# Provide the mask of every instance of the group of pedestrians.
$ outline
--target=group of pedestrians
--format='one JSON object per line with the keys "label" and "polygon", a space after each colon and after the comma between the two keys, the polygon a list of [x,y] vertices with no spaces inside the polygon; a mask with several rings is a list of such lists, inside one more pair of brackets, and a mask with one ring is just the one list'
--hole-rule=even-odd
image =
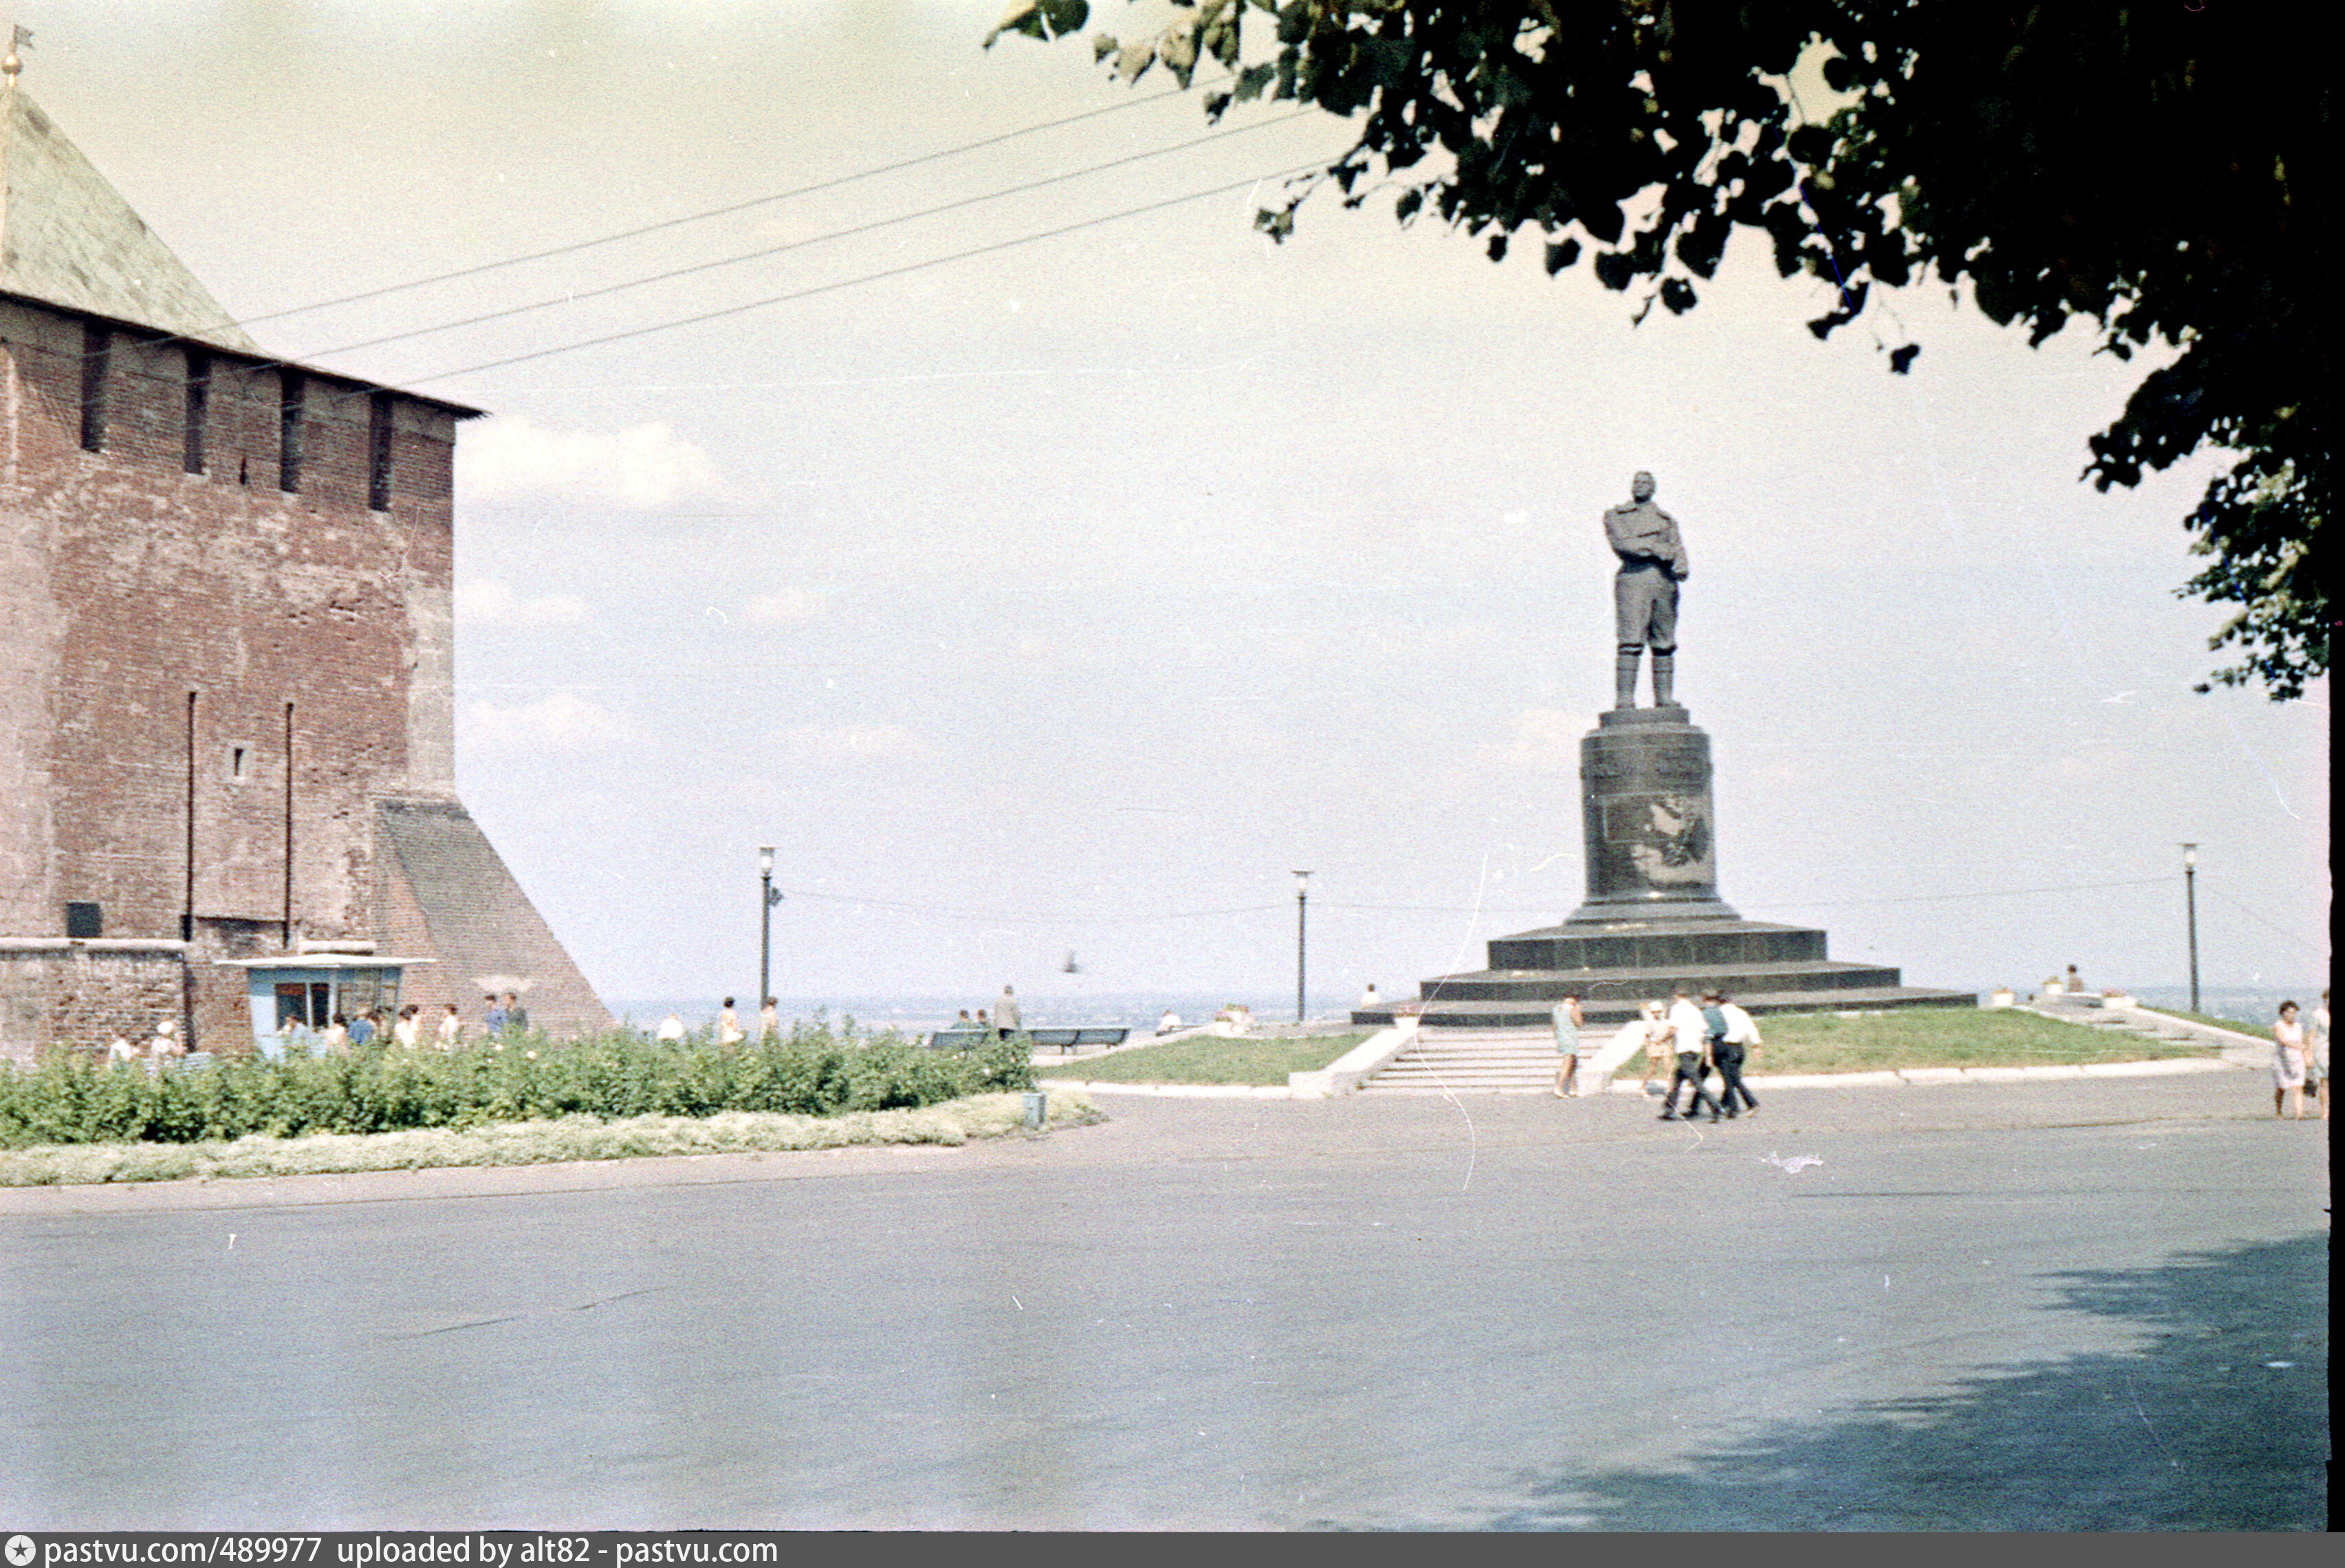
{"label": "group of pedestrians", "polygon": [[972,1016],[969,1009],[959,1011],[955,1025],[959,1030],[972,1030],[997,1039],[1006,1040],[1023,1031],[1020,1009],[1012,986],[1006,983],[990,1014],[985,1008],[979,1008]]}
{"label": "group of pedestrians", "polygon": [[[1660,1001],[1645,1002],[1614,1043],[1616,1048],[1625,1042],[1631,1054],[1641,1046],[1647,1061],[1646,1091],[1666,1078],[1662,1120],[1696,1119],[1705,1109],[1711,1122],[1758,1113],[1758,1104],[1741,1077],[1749,1051],[1763,1043],[1753,1017],[1720,991],[1704,992],[1698,1001],[1680,987],[1666,1006]],[[1584,1018],[1578,995],[1567,995],[1553,1010],[1552,1018],[1560,1061],[1553,1092],[1558,1098],[1578,1094]],[[1691,1090],[1682,1116],[1676,1104],[1680,1085]],[[1707,1081],[1713,1071],[1720,1076],[1720,1094],[1711,1095]]]}
{"label": "group of pedestrians", "polygon": [[2296,1119],[2304,1119],[2304,1101],[2309,1097],[2316,1101],[2320,1119],[2328,1119],[2330,1112],[2330,993],[2324,989],[2320,1003],[2309,1018],[2301,1018],[2299,1005],[2293,1000],[2282,1002],[2272,1032],[2275,1043],[2272,1069],[2276,1118],[2284,1116],[2291,1104]]}
{"label": "group of pedestrians", "polygon": [[143,1059],[150,1074],[158,1074],[186,1058],[189,1054],[186,1042],[178,1035],[177,1020],[164,1018],[157,1021],[151,1039],[143,1046],[134,1043],[126,1036],[117,1035],[107,1051],[107,1064],[115,1067],[126,1067]]}

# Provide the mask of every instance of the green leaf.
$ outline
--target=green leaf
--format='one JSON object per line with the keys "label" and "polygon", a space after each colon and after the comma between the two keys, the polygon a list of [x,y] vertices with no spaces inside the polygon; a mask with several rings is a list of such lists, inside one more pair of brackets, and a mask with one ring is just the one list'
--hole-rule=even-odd
{"label": "green leaf", "polygon": [[1580,252],[1580,246],[1577,239],[1568,239],[1559,242],[1551,242],[1546,247],[1545,270],[1549,276],[1554,276],[1575,263]]}

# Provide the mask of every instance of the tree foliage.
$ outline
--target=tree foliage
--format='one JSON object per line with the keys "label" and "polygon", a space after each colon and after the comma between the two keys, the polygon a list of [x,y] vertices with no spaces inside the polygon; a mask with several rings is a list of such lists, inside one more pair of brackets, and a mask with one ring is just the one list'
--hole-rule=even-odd
{"label": "tree foliage", "polygon": [[[1351,207],[1396,184],[1401,222],[1434,213],[1501,258],[1527,228],[1541,238],[1550,275],[1586,262],[1602,285],[1680,313],[1693,308],[1737,227],[1764,230],[1782,274],[1809,273],[1835,285],[1832,307],[1809,325],[1820,339],[1863,316],[1872,290],[1937,280],[2039,343],[2080,316],[2119,359],[2156,342],[2174,357],[2142,379],[2117,421],[2091,437],[2083,475],[2106,491],[2212,446],[2233,456],[2184,523],[2207,566],[2176,592],[2236,609],[2210,647],[2238,659],[2210,678],[2291,698],[2329,668],[2330,614],[2322,528],[2330,496],[2326,157],[2329,115],[2326,67],[2298,12],[2269,5],[1960,5],[1918,0],[1172,0],[1170,25],[1133,43],[1097,35],[1093,56],[1132,82],[1160,64],[1186,88],[1203,60],[1233,73],[1203,97],[1209,117],[1264,96],[1314,105],[1361,126],[1352,148],[1256,225],[1283,239],[1313,191],[1333,185]],[[1001,31],[1056,39],[1088,25],[1086,0],[1015,0]],[[1880,341],[1890,371],[1906,372],[1920,346]]]}

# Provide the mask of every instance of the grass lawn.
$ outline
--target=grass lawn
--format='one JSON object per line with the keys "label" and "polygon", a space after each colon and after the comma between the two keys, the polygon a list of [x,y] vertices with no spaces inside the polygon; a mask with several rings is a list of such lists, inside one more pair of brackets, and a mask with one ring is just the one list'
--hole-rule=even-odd
{"label": "grass lawn", "polygon": [[1239,1038],[1199,1034],[1177,1041],[1035,1068],[1038,1077],[1101,1082],[1195,1084],[1285,1085],[1290,1073],[1322,1069],[1368,1037],[1368,1030],[1335,1034]]}
{"label": "grass lawn", "polygon": [[2216,1047],[2168,1043],[1999,1009],[1915,1008],[1844,1017],[1827,1013],[1768,1015],[1757,1020],[1765,1043],[1745,1067],[1752,1074],[1862,1072],[1907,1068],[2069,1064],[2218,1054]]}

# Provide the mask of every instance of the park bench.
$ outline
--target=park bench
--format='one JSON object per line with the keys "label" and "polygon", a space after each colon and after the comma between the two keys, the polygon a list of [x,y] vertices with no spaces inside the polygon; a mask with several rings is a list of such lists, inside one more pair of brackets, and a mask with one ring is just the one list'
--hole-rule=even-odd
{"label": "park bench", "polygon": [[[1129,1034],[1128,1027],[1093,1026],[1071,1028],[1046,1028],[1020,1031],[1037,1049],[1055,1049],[1062,1054],[1071,1054],[1084,1047],[1106,1048],[1122,1044]],[[994,1037],[991,1031],[970,1029],[952,1029],[931,1033],[925,1041],[928,1047],[944,1049],[966,1049],[987,1044]]]}

